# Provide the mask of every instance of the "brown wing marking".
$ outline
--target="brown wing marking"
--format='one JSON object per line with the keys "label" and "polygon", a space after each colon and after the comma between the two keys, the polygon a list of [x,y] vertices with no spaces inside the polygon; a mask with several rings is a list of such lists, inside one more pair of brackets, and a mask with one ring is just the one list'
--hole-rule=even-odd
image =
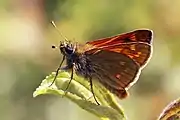
{"label": "brown wing marking", "polygon": [[98,79],[100,83],[104,85],[108,90],[115,94],[120,98],[122,98],[126,96],[127,94],[126,90],[135,83],[138,77],[138,74],[140,70],[140,66],[133,61],[133,60],[126,56],[115,52],[102,50],[102,51],[99,52],[95,54],[91,54],[87,56],[89,60],[90,60],[92,65],[92,70],[93,68],[94,72],[92,76],[94,79]]}
{"label": "brown wing marking", "polygon": [[125,55],[132,59],[138,64],[142,67],[145,65],[150,58],[152,52],[152,48],[151,45],[143,43],[142,43],[130,42],[132,43],[122,44],[112,46],[108,46],[104,47],[95,48],[91,50],[84,52],[87,54],[95,54],[95,53],[100,51],[101,50],[111,51],[114,52]]}

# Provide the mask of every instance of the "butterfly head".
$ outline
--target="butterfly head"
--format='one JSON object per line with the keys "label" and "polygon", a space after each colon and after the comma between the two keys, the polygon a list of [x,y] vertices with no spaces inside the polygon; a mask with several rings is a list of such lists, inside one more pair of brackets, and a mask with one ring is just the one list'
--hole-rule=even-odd
{"label": "butterfly head", "polygon": [[69,42],[64,42],[60,43],[60,44],[59,48],[62,54],[65,55],[69,55],[73,54],[75,50],[73,44]]}
{"label": "butterfly head", "polygon": [[[74,54],[76,47],[76,46],[72,44],[72,43],[68,41],[63,41],[65,42],[60,42],[59,49],[62,54],[66,56],[72,56],[70,55]],[[52,46],[52,48],[56,48],[58,47]]]}

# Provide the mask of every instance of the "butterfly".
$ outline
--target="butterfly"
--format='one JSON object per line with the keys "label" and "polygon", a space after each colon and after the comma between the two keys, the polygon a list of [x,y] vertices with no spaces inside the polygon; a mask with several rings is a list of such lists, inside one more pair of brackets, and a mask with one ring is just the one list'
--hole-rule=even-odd
{"label": "butterfly", "polygon": [[[153,34],[152,30],[144,29],[140,30],[136,30],[129,32],[110,37],[106,38],[99,39],[92,41],[88,42],[84,45],[80,44],[74,44],[68,41],[60,42],[59,48],[63,58],[57,70],[55,75],[54,80],[55,81],[58,74],[59,70],[72,70],[70,82],[73,78],[73,72],[75,71],[77,75],[82,76],[90,82],[91,91],[97,104],[99,104],[95,96],[93,89],[93,81],[96,80],[112,93],[121,99],[125,98],[128,94],[128,89],[138,80],[141,70],[145,67],[149,60],[151,56],[152,52],[152,38]],[[61,66],[64,61],[66,61],[66,66],[62,67]],[[68,87],[70,83],[69,82]]]}

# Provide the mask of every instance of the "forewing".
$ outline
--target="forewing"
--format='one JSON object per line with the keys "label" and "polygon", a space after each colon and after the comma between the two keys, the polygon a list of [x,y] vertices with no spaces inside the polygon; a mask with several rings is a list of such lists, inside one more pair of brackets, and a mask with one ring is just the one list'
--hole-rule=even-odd
{"label": "forewing", "polygon": [[88,42],[86,43],[90,45],[91,45],[95,47],[102,47],[110,45],[114,45],[122,43],[135,42],[143,42],[149,44],[153,43],[152,42],[152,31],[150,30],[137,30],[127,33],[125,33],[114,36],[107,38],[99,39],[94,41]]}
{"label": "forewing", "polygon": [[143,67],[147,62],[150,58],[152,51],[152,46],[148,44],[144,43],[131,42],[131,43],[120,44],[118,45],[111,46],[111,45],[104,47],[100,47],[92,49],[93,50],[86,51],[87,54],[95,54],[97,51],[102,50],[110,51],[118,53],[118,55],[121,54],[125,55],[126,56],[127,56],[133,60],[141,67]]}
{"label": "forewing", "polygon": [[140,66],[137,64],[130,58],[126,56],[125,55],[110,51],[103,50],[99,50],[101,51],[94,53],[96,54],[91,54],[87,55],[88,58],[91,63],[91,66],[94,72],[92,75],[93,78],[98,79],[100,83],[104,85],[108,90],[115,94],[120,98],[123,98],[128,95],[127,94],[126,90],[135,83],[138,78],[138,75],[140,71]]}

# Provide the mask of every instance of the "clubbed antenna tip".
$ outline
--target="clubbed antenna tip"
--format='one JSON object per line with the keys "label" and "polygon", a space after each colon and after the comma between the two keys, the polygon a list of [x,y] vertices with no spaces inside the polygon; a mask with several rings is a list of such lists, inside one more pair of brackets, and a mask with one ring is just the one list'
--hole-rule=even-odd
{"label": "clubbed antenna tip", "polygon": [[54,45],[52,45],[52,47],[53,49],[58,48]]}

